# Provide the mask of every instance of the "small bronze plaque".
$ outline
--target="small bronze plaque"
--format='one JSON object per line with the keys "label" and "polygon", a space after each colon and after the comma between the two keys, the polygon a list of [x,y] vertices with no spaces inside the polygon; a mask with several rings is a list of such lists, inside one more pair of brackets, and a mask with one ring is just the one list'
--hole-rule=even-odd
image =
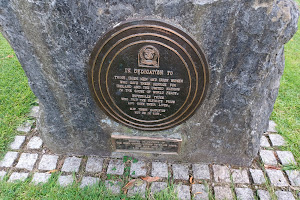
{"label": "small bronze plaque", "polygon": [[105,34],[97,43],[91,56],[90,62],[89,81],[92,92],[98,104],[109,116],[122,123],[133,128],[152,131],[157,130],[166,129],[179,124],[191,116],[203,100],[207,89],[208,81],[208,66],[203,52],[197,43],[187,34],[183,31],[169,24],[160,21],[150,20],[140,20],[138,21],[132,21],[121,24]]}
{"label": "small bronze plaque", "polygon": [[114,151],[119,152],[138,152],[149,153],[170,154],[178,154],[179,150],[180,150],[181,140],[175,139],[156,138],[144,137],[139,137],[112,135],[112,142],[114,150]]}

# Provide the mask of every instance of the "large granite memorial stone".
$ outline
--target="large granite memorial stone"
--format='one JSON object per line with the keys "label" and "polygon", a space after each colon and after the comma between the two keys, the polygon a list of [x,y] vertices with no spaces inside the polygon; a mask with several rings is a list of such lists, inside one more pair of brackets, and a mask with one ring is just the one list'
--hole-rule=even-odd
{"label": "large granite memorial stone", "polygon": [[283,45],[296,33],[298,14],[297,6],[293,0],[251,0],[247,1],[233,0],[182,0],[178,1],[156,0],[141,1],[133,0],[122,1],[70,0],[1,0],[0,5],[0,29],[15,51],[18,58],[28,77],[29,84],[40,102],[40,112],[37,124],[46,146],[57,153],[95,155],[119,157],[129,155],[139,158],[165,160],[243,165],[249,165],[258,154],[260,137],[266,129],[278,91],[280,78],[284,68]]}

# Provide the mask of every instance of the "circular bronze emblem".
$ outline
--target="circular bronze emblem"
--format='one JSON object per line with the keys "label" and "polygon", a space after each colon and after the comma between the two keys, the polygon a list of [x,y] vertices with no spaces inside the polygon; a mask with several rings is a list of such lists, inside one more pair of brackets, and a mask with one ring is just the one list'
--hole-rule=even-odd
{"label": "circular bronze emblem", "polygon": [[179,124],[191,116],[201,103],[206,93],[208,81],[208,66],[203,52],[197,43],[187,34],[183,31],[169,24],[160,21],[152,20],[140,20],[134,21],[126,22],[116,27],[105,34],[97,43],[92,53],[90,61],[89,80],[91,91],[100,107],[111,117],[117,121],[133,128],[144,130],[160,130],[169,128]]}

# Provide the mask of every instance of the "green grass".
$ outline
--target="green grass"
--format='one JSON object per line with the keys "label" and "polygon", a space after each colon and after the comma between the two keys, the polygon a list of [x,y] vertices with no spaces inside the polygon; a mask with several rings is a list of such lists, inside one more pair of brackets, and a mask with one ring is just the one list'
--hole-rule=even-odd
{"label": "green grass", "polygon": [[13,139],[16,134],[16,130],[17,126],[28,119],[29,119],[26,115],[29,111],[35,100],[35,96],[29,88],[27,78],[19,62],[18,61],[14,52],[10,46],[0,33],[0,159],[6,151],[8,145]]}
{"label": "green grass", "polygon": [[[80,189],[79,184],[74,181],[73,184],[66,187],[62,187],[57,184],[57,181],[59,174],[57,173],[53,174],[47,183],[43,184],[34,185],[31,181],[32,177],[27,178],[24,182],[19,181],[14,183],[5,182],[7,181],[7,177],[4,178],[4,180],[0,181],[0,199],[5,199],[9,200],[12,199],[16,200],[47,199],[92,199],[101,199],[122,200],[129,199],[142,200],[143,198],[138,195],[132,197],[128,197],[124,194],[115,195],[105,188],[104,182],[100,182],[92,186],[81,188]],[[147,199],[154,199],[161,200],[170,199],[174,200],[178,199],[174,191],[174,185],[170,184],[167,188],[158,193],[150,194],[149,190],[146,191],[146,196],[150,198]]]}

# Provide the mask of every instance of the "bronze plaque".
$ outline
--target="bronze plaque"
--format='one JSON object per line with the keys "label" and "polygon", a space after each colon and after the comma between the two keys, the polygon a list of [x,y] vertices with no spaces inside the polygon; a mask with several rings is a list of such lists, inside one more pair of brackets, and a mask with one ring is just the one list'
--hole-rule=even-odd
{"label": "bronze plaque", "polygon": [[149,153],[170,154],[178,154],[179,150],[180,150],[181,140],[175,139],[158,138],[148,137],[126,136],[112,135],[112,142],[114,151],[119,152],[138,152]]}
{"label": "bronze plaque", "polygon": [[206,93],[208,82],[208,66],[203,52],[197,43],[187,34],[178,28],[164,22],[153,20],[140,20],[122,23],[106,33],[97,43],[92,53],[90,61],[89,81],[92,93],[100,107],[111,117],[117,121],[133,128],[152,131],[157,130],[167,129],[181,123],[194,113],[197,108],[201,103]]}

